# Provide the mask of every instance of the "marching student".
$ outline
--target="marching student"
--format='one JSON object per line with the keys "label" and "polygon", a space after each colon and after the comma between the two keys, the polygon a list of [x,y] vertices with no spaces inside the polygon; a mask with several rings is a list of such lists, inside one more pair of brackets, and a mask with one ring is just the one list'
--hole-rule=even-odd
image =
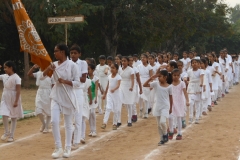
{"label": "marching student", "polygon": [[[142,84],[143,84],[153,75],[153,71],[152,67],[148,64],[148,56],[146,54],[142,54],[141,56],[142,64],[138,65],[137,69],[139,70],[140,79]],[[140,113],[140,117],[148,118],[148,112],[150,96],[150,88],[148,87],[143,87],[143,94],[140,95],[139,103]]]}
{"label": "marching student", "polygon": [[[22,118],[24,117],[23,113],[23,109],[21,103],[21,97],[20,93],[21,87],[21,79],[16,73],[16,66],[14,62],[10,61],[6,61],[4,64],[4,68],[5,74],[0,75],[0,80],[4,81],[3,82],[4,87],[1,100],[0,113],[3,119],[4,133],[1,137],[1,140],[9,142],[13,142],[14,140],[14,135],[16,127],[17,122],[17,118]],[[8,118],[11,118],[11,126],[9,131],[9,125]]]}
{"label": "marching student", "polygon": [[195,123],[197,124],[199,123],[200,111],[200,107],[201,94],[203,83],[203,78],[204,74],[202,70],[198,68],[200,67],[200,61],[197,59],[192,59],[191,62],[192,69],[188,70],[187,75],[189,83],[187,89],[187,91],[189,99],[190,106],[189,109],[189,123],[191,123],[193,122],[193,118],[194,106],[195,104],[195,112],[196,110],[195,119]]}
{"label": "marching student", "polygon": [[112,74],[108,76],[108,82],[106,91],[103,96],[103,99],[105,99],[107,95],[107,100],[106,111],[104,115],[103,123],[101,127],[103,129],[105,129],[111,112],[113,112],[113,130],[117,130],[118,113],[122,104],[120,95],[121,93],[120,89],[119,89],[121,81],[121,77],[118,73],[118,69],[119,67],[115,62],[111,67],[111,72]]}
{"label": "marching student", "polygon": [[[58,158],[63,153],[63,157],[70,158],[71,150],[72,131],[73,121],[74,112],[78,112],[79,107],[77,105],[77,99],[74,88],[80,87],[80,77],[78,68],[76,64],[72,61],[68,59],[68,49],[67,45],[59,43],[55,46],[54,50],[54,54],[57,61],[53,62],[53,65],[51,65],[43,72],[43,76],[46,76],[53,69],[53,79],[55,84],[52,89],[50,96],[51,100],[51,113],[52,131],[56,147],[52,155],[53,158]],[[61,112],[64,116],[65,136],[65,147],[64,154],[63,152],[61,138],[59,125],[60,121],[60,116]]]}
{"label": "marching student", "polygon": [[136,67],[136,69],[138,65],[142,63],[141,62],[138,58],[138,56],[139,55],[135,54],[132,56],[133,60],[133,67]]}
{"label": "marching student", "polygon": [[119,67],[118,72],[119,74],[122,70],[122,66],[121,62],[122,56],[121,55],[117,55],[115,58],[115,62]]}
{"label": "marching student", "polygon": [[[134,102],[134,95],[138,93],[135,92],[134,86],[135,88],[134,81],[134,70],[130,67],[129,66],[129,58],[124,56],[122,58],[122,71],[120,72],[121,80],[120,89],[122,97],[122,104],[126,105],[128,112],[128,127],[131,127],[132,125],[132,109]],[[120,109],[118,112],[118,122],[117,126],[119,127],[121,124],[121,108],[123,107],[120,107]]]}
{"label": "marching student", "polygon": [[134,71],[134,86],[135,84],[134,91],[135,89],[134,93],[135,91],[134,100],[133,110],[132,117],[132,122],[137,122],[137,110],[136,106],[139,101],[139,98],[142,93],[142,85],[140,79],[139,71],[138,71],[137,67],[133,67],[133,57],[129,56],[129,65]]}
{"label": "marching student", "polygon": [[200,106],[200,117],[203,113],[203,115],[207,115],[207,108],[210,111],[212,111],[211,102],[212,85],[212,76],[211,76],[213,68],[212,67],[208,67],[208,60],[204,59],[201,59],[200,62],[202,73],[204,74],[203,79],[203,85],[201,95],[202,104]]}
{"label": "marching student", "polygon": [[186,51],[184,51],[182,55],[183,57],[183,58],[179,60],[183,62],[183,69],[184,71],[182,72],[187,72],[188,69],[190,65],[191,60],[190,59],[189,57],[188,59],[188,52]]}
{"label": "marching student", "polygon": [[226,87],[227,89],[229,85],[228,84],[228,76],[229,64],[227,60],[226,55],[224,50],[221,50],[220,52],[219,63],[221,68],[222,74],[222,97],[226,96],[225,95]]}
{"label": "marching student", "polygon": [[[35,114],[40,120],[42,124],[41,129],[40,127],[40,132],[47,133],[49,132],[49,124],[51,120],[51,103],[50,96],[52,85],[52,81],[50,77],[48,76],[43,77],[43,72],[39,70],[38,72],[34,73],[33,72],[34,70],[39,68],[39,66],[35,64],[30,70],[29,69],[28,76],[30,76],[36,78],[36,84],[38,87],[37,94],[35,100],[35,106],[36,106],[35,110]],[[46,116],[46,120],[45,122],[44,116]]]}
{"label": "marching student", "polygon": [[[159,136],[160,134],[160,141],[158,144],[159,146],[164,144],[164,143],[168,142],[167,123],[167,119],[172,112],[172,105],[173,101],[172,96],[172,86],[167,83],[168,71],[164,70],[160,71],[158,71],[158,73],[147,80],[143,85],[143,87],[150,87],[154,89],[156,93],[155,95],[156,97],[156,102],[153,108],[153,116],[155,116],[157,121]],[[157,76],[159,81],[153,81]]]}
{"label": "marching student", "polygon": [[[80,142],[83,144],[85,144],[85,140],[86,126],[86,122],[87,118],[89,120],[90,111],[89,106],[90,104],[91,106],[93,102],[92,102],[91,85],[91,81],[90,79],[86,79],[86,83],[85,81],[83,91],[84,98],[83,111],[82,116],[82,120],[81,137]],[[96,136],[96,130],[94,136]],[[78,149],[76,148],[74,148],[74,149]],[[72,149],[73,151],[73,147]]]}
{"label": "marching student", "polygon": [[96,73],[98,74],[96,74],[99,79],[99,88],[98,99],[99,101],[98,106],[98,110],[99,114],[103,114],[102,108],[102,106],[105,111],[106,101],[102,99],[102,97],[106,91],[107,84],[108,78],[108,65],[104,64],[106,63],[106,57],[104,55],[100,55],[99,58],[99,63],[96,67]]}
{"label": "marching student", "polygon": [[79,87],[74,87],[74,91],[75,90],[78,103],[78,112],[75,112],[74,117],[75,122],[74,120],[73,142],[72,149],[74,150],[78,148],[81,140],[81,136],[82,124],[83,124],[82,120],[84,119],[83,116],[83,104],[88,102],[89,101],[85,102],[84,99],[83,89],[85,85],[83,84],[86,82],[86,78],[88,70],[87,69],[88,66],[86,61],[82,60],[80,60],[81,54],[81,49],[78,45],[74,44],[70,49],[70,56],[72,61],[77,65],[79,73],[80,85]]}
{"label": "marching student", "polygon": [[[178,136],[177,134],[176,140],[181,140],[182,138],[182,120],[185,115],[185,106],[189,106],[189,99],[186,90],[186,86],[184,82],[180,80],[180,75],[181,71],[178,69],[174,69],[172,72],[173,81],[172,84],[172,95],[173,99],[172,110],[172,115],[176,118],[177,122]],[[169,127],[170,132],[168,137],[169,139],[173,139],[174,131],[173,124],[173,120],[174,120],[172,116],[169,116]]]}
{"label": "marching student", "polygon": [[88,77],[91,81],[91,92],[92,104],[91,102],[89,107],[90,109],[89,121],[90,127],[90,131],[89,136],[95,137],[96,135],[97,137],[96,126],[96,116],[95,109],[97,108],[98,104],[98,95],[97,97],[98,92],[98,88],[99,78],[95,75],[93,74],[95,70],[95,65],[93,64],[89,64],[88,67]]}

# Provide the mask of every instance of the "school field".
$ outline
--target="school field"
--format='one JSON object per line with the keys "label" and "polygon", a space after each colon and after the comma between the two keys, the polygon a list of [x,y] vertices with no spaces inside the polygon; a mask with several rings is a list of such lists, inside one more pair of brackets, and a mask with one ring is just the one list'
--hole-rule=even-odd
{"label": "school field", "polygon": [[[69,160],[100,160],[104,159],[109,160],[140,160],[144,159],[149,160],[204,160],[238,160],[240,155],[240,84],[231,89],[229,94],[216,106],[214,106],[213,111],[201,119],[199,124],[188,125],[186,129],[183,132],[183,140],[177,141],[175,139],[170,141],[164,146],[157,146],[159,139],[157,131],[156,122],[155,118],[151,116],[147,119],[141,119],[130,128],[126,126],[127,119],[126,108],[123,108],[122,120],[123,124],[117,131],[112,131],[112,117],[111,117],[106,130],[103,131],[100,127],[102,123],[103,115],[97,115],[97,126],[98,136],[94,138],[87,136],[89,132],[89,126],[87,122],[86,144],[80,146],[78,150],[72,152],[72,154]],[[36,117],[19,121],[18,120],[14,143],[8,143],[0,141],[0,159],[17,160],[15,159],[28,160],[46,160],[51,159],[51,155],[54,149],[54,143],[52,133],[45,134],[39,133],[40,123]],[[22,103],[25,110],[34,110],[34,101],[36,90],[32,89],[30,90],[22,89]],[[61,129],[62,141],[64,145],[64,132],[63,123]],[[4,132],[2,124],[0,130],[1,135]],[[0,93],[3,92],[1,88]]]}

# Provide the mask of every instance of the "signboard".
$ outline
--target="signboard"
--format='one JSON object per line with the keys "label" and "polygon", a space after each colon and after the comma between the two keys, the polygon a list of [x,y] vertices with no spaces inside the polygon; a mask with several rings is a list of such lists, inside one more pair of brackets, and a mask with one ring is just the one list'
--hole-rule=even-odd
{"label": "signboard", "polygon": [[48,17],[48,24],[54,24],[69,23],[76,23],[83,22],[84,20],[84,16],[80,15],[76,16],[72,16],[58,17]]}

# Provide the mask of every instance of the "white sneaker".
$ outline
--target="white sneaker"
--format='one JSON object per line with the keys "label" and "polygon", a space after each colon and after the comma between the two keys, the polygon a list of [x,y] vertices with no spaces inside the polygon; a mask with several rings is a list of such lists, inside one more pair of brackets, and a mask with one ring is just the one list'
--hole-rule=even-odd
{"label": "white sneaker", "polygon": [[43,131],[44,135],[46,133],[49,133],[49,130],[45,128]]}
{"label": "white sneaker", "polygon": [[58,158],[59,158],[62,153],[63,153],[63,149],[61,148],[56,148],[52,154],[52,158],[55,158],[53,159]]}
{"label": "white sneaker", "polygon": [[83,144],[85,144],[85,139],[83,138],[81,138],[80,142]]}
{"label": "white sneaker", "polygon": [[79,145],[78,144],[74,144],[71,146],[71,150],[75,150],[79,148]]}
{"label": "white sneaker", "polygon": [[45,126],[42,125],[39,130],[41,132],[43,132],[45,127]]}
{"label": "white sneaker", "polygon": [[90,132],[88,136],[92,136],[92,132]]}
{"label": "white sneaker", "polygon": [[1,140],[5,141],[6,140],[8,139],[9,135],[8,134],[4,134],[1,136]]}
{"label": "white sneaker", "polygon": [[9,137],[7,141],[8,142],[13,142],[14,140],[14,138],[13,137]]}
{"label": "white sneaker", "polygon": [[96,137],[97,135],[97,133],[96,132],[92,132],[92,137]]}
{"label": "white sneaker", "polygon": [[197,119],[195,119],[195,124],[199,124],[199,120]]}
{"label": "white sneaker", "polygon": [[71,154],[71,148],[70,147],[66,147],[64,151],[63,156],[65,158],[69,158]]}

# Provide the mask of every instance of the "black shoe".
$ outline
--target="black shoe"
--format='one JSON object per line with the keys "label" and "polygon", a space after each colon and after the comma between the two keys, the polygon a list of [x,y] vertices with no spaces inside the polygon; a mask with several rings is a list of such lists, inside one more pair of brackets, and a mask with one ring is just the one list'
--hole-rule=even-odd
{"label": "black shoe", "polygon": [[163,139],[164,143],[168,142],[168,133],[165,135],[163,135]]}
{"label": "black shoe", "polygon": [[133,115],[132,118],[132,122],[134,122],[132,123],[137,122],[137,115]]}
{"label": "black shoe", "polygon": [[121,123],[117,123],[117,128],[121,126]]}
{"label": "black shoe", "polygon": [[132,123],[128,123],[128,127],[131,127],[132,125]]}
{"label": "black shoe", "polygon": [[214,105],[218,105],[219,104],[215,101],[214,100]]}
{"label": "black shoe", "polygon": [[148,110],[148,114],[150,114],[152,109],[150,107]]}
{"label": "black shoe", "polygon": [[158,146],[160,146],[164,144],[165,143],[162,139],[158,144]]}

